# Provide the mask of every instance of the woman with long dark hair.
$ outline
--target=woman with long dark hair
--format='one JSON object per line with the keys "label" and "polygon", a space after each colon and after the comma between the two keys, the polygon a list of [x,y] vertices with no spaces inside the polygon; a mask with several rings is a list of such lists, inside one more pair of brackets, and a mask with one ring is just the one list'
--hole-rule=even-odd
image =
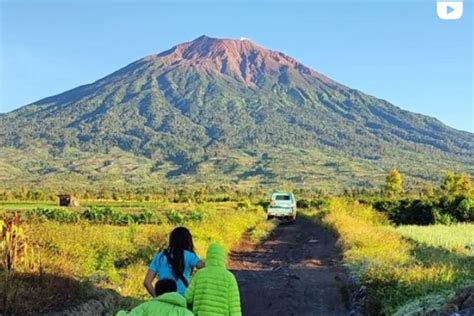
{"label": "woman with long dark hair", "polygon": [[194,268],[200,268],[204,267],[204,264],[194,251],[194,246],[192,236],[188,229],[184,227],[177,227],[171,232],[168,246],[165,250],[161,251],[155,255],[150,265],[144,281],[144,285],[150,295],[155,296],[155,290],[153,284],[154,277],[161,279],[173,279],[177,284],[178,292],[183,295],[190,282],[191,273]]}

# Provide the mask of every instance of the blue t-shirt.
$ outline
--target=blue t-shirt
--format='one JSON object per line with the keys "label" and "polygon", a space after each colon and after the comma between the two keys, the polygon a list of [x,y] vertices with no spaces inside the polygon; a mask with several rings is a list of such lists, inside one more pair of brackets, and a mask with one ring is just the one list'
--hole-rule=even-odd
{"label": "blue t-shirt", "polygon": [[[155,255],[152,261],[149,266],[149,270],[150,270],[156,273],[159,279],[170,279],[175,280],[177,284],[178,292],[182,295],[184,295],[186,288],[184,284],[180,278],[173,273],[171,265],[169,264],[165,254],[161,251]],[[200,261],[200,258],[195,254],[189,251],[185,250],[184,255],[185,268],[183,274],[189,285],[192,269],[194,269]]]}

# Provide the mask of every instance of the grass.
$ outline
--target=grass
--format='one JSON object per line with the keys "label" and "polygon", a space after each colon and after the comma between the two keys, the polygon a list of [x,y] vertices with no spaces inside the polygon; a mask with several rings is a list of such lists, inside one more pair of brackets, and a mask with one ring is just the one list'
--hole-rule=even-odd
{"label": "grass", "polygon": [[[113,290],[122,300],[115,308],[128,307],[130,303],[146,299],[148,295],[142,285],[143,279],[153,255],[167,244],[169,233],[175,226],[168,221],[159,225],[139,224],[118,225],[100,224],[83,221],[72,223],[61,223],[56,221],[32,220],[22,224],[28,246],[32,250],[28,254],[33,265],[19,265],[15,273],[18,281],[14,296],[9,299],[10,310],[20,314],[28,312],[49,312],[62,309],[73,304],[77,304],[77,297],[84,299],[91,297],[89,288]],[[238,243],[244,233],[253,230],[254,238],[264,238],[273,225],[266,224],[263,208],[251,205],[247,207],[238,207],[236,203],[206,203],[189,207],[201,211],[203,215],[202,220],[181,223],[191,230],[195,243],[197,254],[204,258],[208,244],[212,242],[219,242],[228,250]],[[61,283],[68,287],[72,284],[77,284],[73,297],[62,295],[66,288],[61,288]],[[33,284],[37,287],[35,296],[26,295]],[[170,205],[166,208],[183,211],[184,205]],[[47,280],[65,280],[55,284]],[[4,279],[0,275],[0,288]],[[44,280],[38,283],[38,278]]]}
{"label": "grass", "polygon": [[272,230],[276,228],[278,224],[278,222],[274,221],[261,221],[252,229],[251,233],[250,238],[253,242],[257,242],[265,240],[269,237]]}
{"label": "grass", "polygon": [[404,237],[418,242],[428,246],[442,248],[454,252],[462,254],[468,254],[470,253],[466,246],[470,244],[474,243],[474,224],[459,224],[450,226],[442,225],[422,226],[410,225],[397,227],[397,231]]}
{"label": "grass", "polygon": [[[111,201],[105,200],[103,201],[91,200],[80,201],[80,206],[73,209],[82,210],[91,207],[112,207],[119,210],[130,211],[146,208],[158,211],[165,209],[184,209],[190,207],[189,203],[172,203],[161,201]],[[0,210],[15,211],[19,211],[37,208],[65,208],[58,206],[58,202],[40,201],[20,201],[16,202],[4,201],[0,201]]]}
{"label": "grass", "polygon": [[14,211],[18,210],[18,211],[36,208],[59,207],[57,203],[51,202],[24,202],[26,201],[18,202],[10,202],[0,201],[0,210],[7,210]]}
{"label": "grass", "polygon": [[[386,315],[391,315],[404,305],[412,301],[430,295],[443,294],[463,286],[474,280],[474,260],[465,253],[449,250],[432,243],[414,241],[403,237],[403,227],[398,230],[390,226],[386,218],[369,207],[356,202],[340,199],[333,199],[326,210],[319,215],[323,223],[333,229],[339,236],[343,250],[345,263],[367,289],[369,300],[368,304],[369,314],[380,313]],[[452,227],[446,227],[445,234],[457,232]]]}

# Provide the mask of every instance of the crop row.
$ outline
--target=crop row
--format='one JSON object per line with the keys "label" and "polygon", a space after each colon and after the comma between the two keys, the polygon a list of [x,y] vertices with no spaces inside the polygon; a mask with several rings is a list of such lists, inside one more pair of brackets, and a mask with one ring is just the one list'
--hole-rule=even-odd
{"label": "crop row", "polygon": [[147,209],[142,209],[137,212],[131,213],[125,212],[109,207],[90,207],[82,211],[73,210],[62,208],[37,208],[25,211],[23,216],[26,220],[53,221],[61,223],[76,223],[80,221],[85,221],[100,224],[126,225],[131,223],[140,224],[159,224],[168,223],[173,225],[177,225],[192,221],[199,222],[203,220],[206,215],[204,211],[200,210],[178,211],[173,209],[162,212],[154,212]]}

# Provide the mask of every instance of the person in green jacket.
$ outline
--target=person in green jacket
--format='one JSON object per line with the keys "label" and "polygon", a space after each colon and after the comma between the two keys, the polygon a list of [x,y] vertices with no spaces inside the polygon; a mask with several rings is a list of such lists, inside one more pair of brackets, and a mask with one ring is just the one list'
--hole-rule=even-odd
{"label": "person in green jacket", "polygon": [[239,290],[235,276],[226,268],[226,254],[224,248],[218,244],[211,244],[208,249],[205,267],[197,272],[191,281],[191,283],[186,291],[186,298],[188,305],[192,306],[193,313],[198,316],[214,316],[218,315],[227,316],[238,316],[242,315],[241,310]]}
{"label": "person in green jacket", "polygon": [[177,292],[177,285],[175,281],[170,279],[164,279],[157,282],[156,281],[155,290],[156,297],[147,302],[141,304],[133,309],[129,312],[123,311],[118,311],[117,316],[124,316],[128,315],[135,316],[193,316],[194,314],[186,308],[186,299]]}

